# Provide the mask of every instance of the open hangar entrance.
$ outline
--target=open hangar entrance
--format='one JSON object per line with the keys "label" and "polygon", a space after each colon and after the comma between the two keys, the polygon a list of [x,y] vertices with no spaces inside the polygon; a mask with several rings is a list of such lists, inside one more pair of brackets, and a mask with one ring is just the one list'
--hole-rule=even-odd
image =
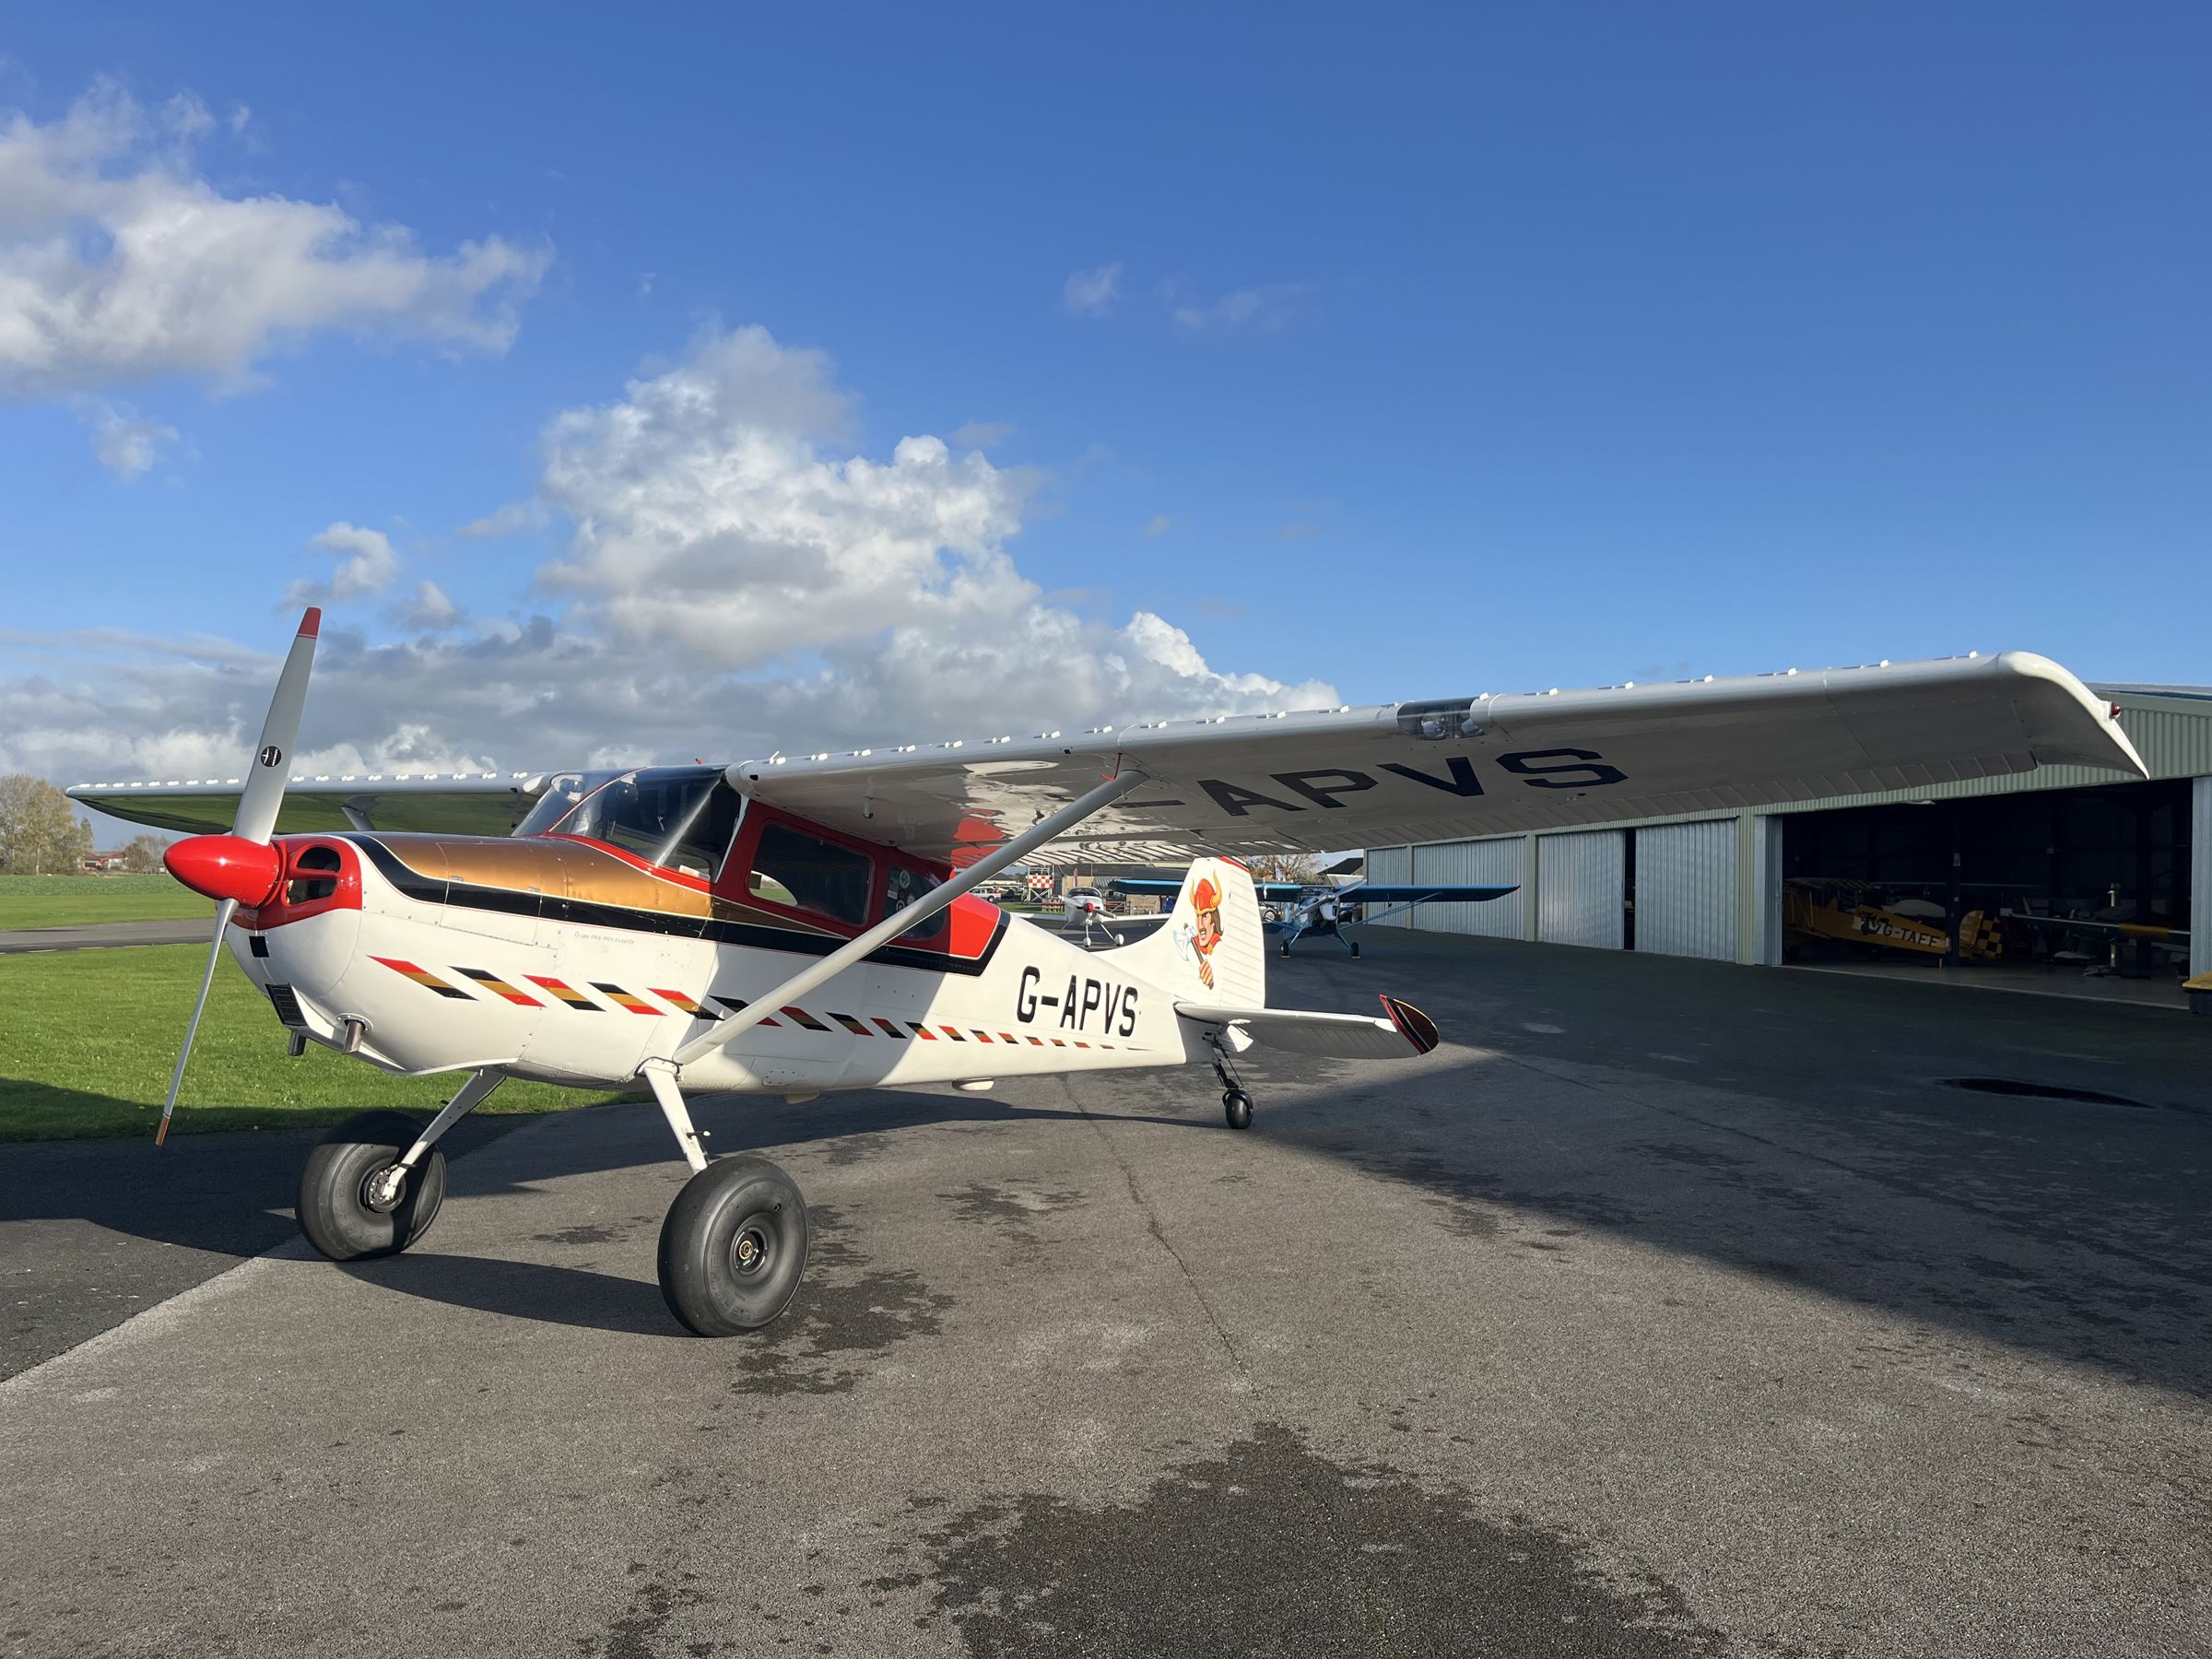
{"label": "open hangar entrance", "polygon": [[1783,959],[1806,962],[1881,961],[2056,974],[2109,975],[2175,986],[2187,975],[2192,928],[2192,786],[2186,779],[1878,805],[1781,816]]}

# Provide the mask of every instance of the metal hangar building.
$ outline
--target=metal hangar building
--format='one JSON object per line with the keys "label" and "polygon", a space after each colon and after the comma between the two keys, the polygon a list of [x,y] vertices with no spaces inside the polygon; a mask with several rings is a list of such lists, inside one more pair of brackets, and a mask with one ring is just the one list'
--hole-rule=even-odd
{"label": "metal hangar building", "polygon": [[[1827,924],[1817,907],[1887,916],[1900,909],[1937,934],[1910,948],[1930,958],[2017,967],[2091,960],[2103,949],[2122,972],[2168,983],[2179,1006],[2181,979],[2212,973],[2212,924],[2191,930],[2193,906],[2212,898],[2212,688],[2099,684],[2149,770],[2149,781],[2124,782],[2078,767],[2041,767],[2023,774],[1692,817],[1626,819],[1593,828],[1368,850],[1368,877],[1374,881],[1517,885],[1519,892],[1488,904],[1431,904],[1382,924],[1764,965],[1854,944],[1861,954],[1905,955],[1874,941],[1827,940],[1808,929]],[[2107,923],[2104,930],[2067,928],[2066,921]],[[2190,998],[2203,1010],[2212,994]]]}

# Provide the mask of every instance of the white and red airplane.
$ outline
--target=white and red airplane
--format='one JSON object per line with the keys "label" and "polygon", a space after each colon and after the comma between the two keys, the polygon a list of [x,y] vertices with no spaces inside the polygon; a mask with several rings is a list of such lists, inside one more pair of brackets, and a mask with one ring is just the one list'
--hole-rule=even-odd
{"label": "white and red airplane", "polygon": [[[790,1177],[758,1156],[710,1159],[683,1097],[697,1092],[783,1095],[936,1082],[980,1089],[1006,1076],[1203,1064],[1216,1072],[1230,1127],[1253,1122],[1234,1060],[1252,1046],[1378,1060],[1430,1051],[1439,1033],[1420,1011],[1385,994],[1380,1018],[1268,1007],[1262,916],[1242,855],[1438,840],[1777,803],[2075,764],[2143,775],[2113,712],[2048,659],[2018,653],[1788,675],[1233,717],[613,773],[404,780],[290,776],[320,617],[309,609],[283,668],[248,778],[76,785],[73,798],[125,819],[194,832],[166,854],[176,878],[218,901],[216,940],[161,1119],[164,1135],[222,948],[269,997],[296,1053],[321,1042],[393,1074],[467,1074],[436,1118],[372,1112],[343,1124],[308,1157],[298,1203],[303,1232],[340,1261],[404,1251],[430,1226],[444,1193],[440,1135],[511,1076],[592,1088],[645,1083],[694,1172],[670,1209],[659,1241],[659,1281],[675,1317],[700,1335],[732,1335],[772,1321],[795,1294],[808,1246],[805,1206]],[[1194,854],[1166,924],[1132,944],[1091,953],[970,894],[1007,865],[1149,862]]]}

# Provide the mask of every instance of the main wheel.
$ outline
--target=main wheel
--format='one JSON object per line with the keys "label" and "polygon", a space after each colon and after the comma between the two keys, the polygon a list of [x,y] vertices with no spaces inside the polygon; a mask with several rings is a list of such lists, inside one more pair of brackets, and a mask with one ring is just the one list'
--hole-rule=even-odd
{"label": "main wheel", "polygon": [[1225,1092],[1222,1099],[1226,1121],[1230,1128],[1240,1130],[1249,1129],[1253,1120],[1253,1102],[1249,1095],[1241,1089],[1232,1088]]}
{"label": "main wheel", "polygon": [[380,1111],[358,1114],[336,1125],[309,1154],[300,1179],[296,1212],[303,1234],[322,1254],[339,1262],[398,1253],[427,1233],[441,1205],[446,1184],[445,1159],[433,1147],[393,1194],[380,1179],[418,1139],[426,1120],[397,1112]]}
{"label": "main wheel", "polygon": [[782,1312],[794,1295],[805,1268],[808,1241],[805,1204],[797,1186],[780,1168],[763,1159],[747,1155],[717,1159],[690,1178],[672,1206],[664,1223],[659,1244],[659,1281],[670,1312],[690,1331],[703,1336],[727,1336],[765,1325]]}

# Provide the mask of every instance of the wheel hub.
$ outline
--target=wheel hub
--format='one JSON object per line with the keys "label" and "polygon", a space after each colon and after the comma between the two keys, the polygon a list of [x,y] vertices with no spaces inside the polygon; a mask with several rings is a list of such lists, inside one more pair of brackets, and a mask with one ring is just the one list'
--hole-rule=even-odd
{"label": "wheel hub", "polygon": [[365,1206],[375,1213],[387,1214],[397,1208],[405,1194],[407,1171],[400,1165],[394,1163],[371,1172],[364,1180],[360,1196]]}
{"label": "wheel hub", "polygon": [[732,1259],[737,1272],[747,1276],[757,1273],[765,1265],[770,1254],[769,1237],[759,1225],[748,1222],[739,1228],[732,1245]]}

